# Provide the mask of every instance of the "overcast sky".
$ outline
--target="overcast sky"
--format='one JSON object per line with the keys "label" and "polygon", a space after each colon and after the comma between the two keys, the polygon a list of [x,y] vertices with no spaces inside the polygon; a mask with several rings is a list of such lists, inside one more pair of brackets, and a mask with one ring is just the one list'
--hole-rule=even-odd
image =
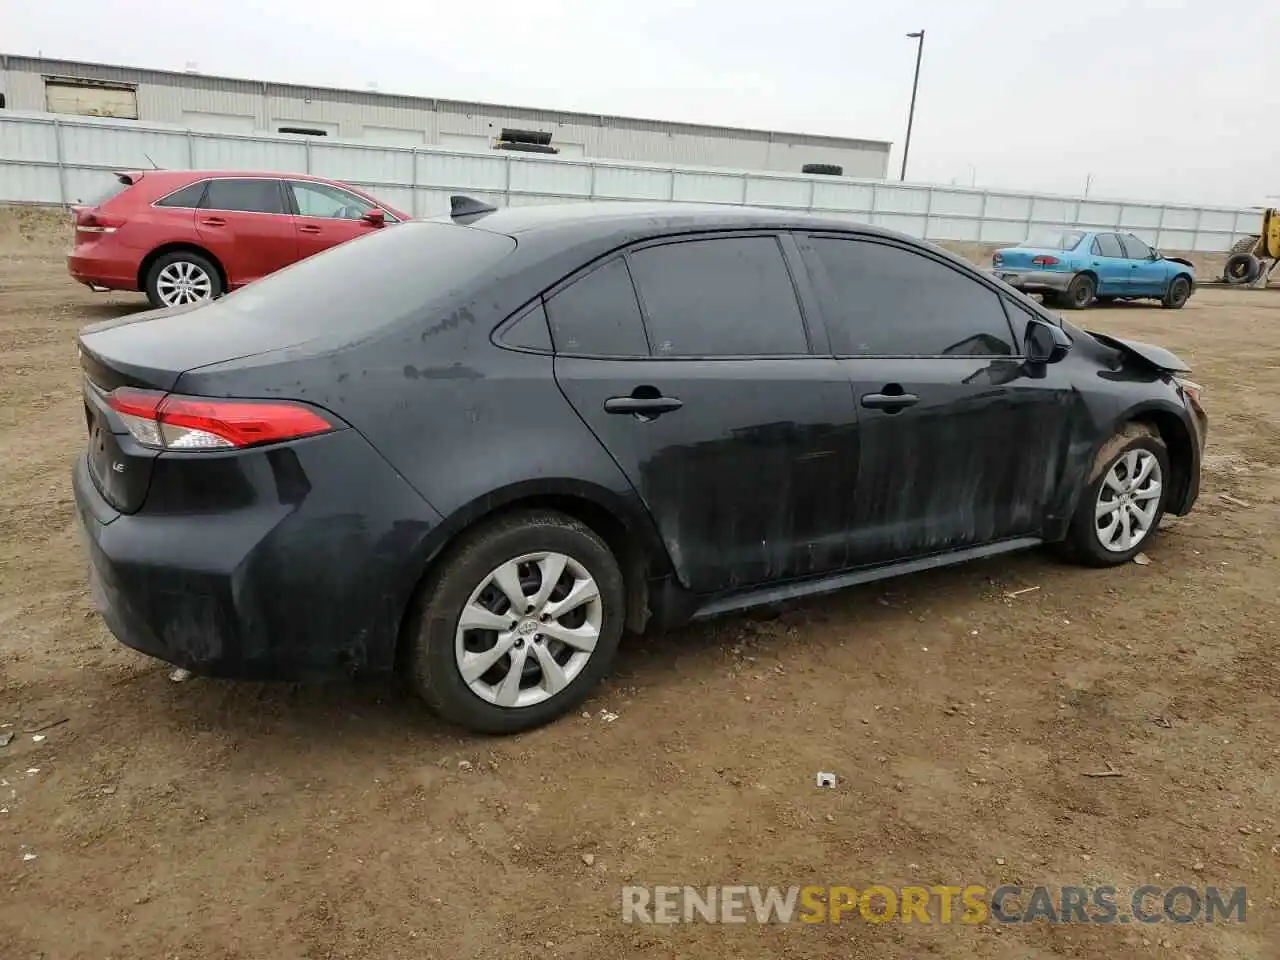
{"label": "overcast sky", "polygon": [[201,72],[283,81],[364,88],[374,81],[382,91],[894,141],[891,176],[899,173],[916,45],[904,33],[927,29],[908,179],[1080,193],[1092,174],[1091,196],[1257,205],[1280,190],[1280,3],[1233,4],[1206,0],[1079,0],[1058,4],[993,0],[531,0],[435,3],[406,0],[307,0],[263,12],[267,0],[161,4],[142,0],[0,0],[1,52],[177,69],[194,60]]}

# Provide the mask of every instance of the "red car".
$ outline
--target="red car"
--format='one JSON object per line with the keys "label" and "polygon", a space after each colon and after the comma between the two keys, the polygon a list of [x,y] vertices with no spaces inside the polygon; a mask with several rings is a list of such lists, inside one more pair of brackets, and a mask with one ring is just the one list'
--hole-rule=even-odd
{"label": "red car", "polygon": [[304,175],[197,171],[148,171],[117,174],[118,183],[92,205],[74,207],[75,246],[67,261],[71,277],[95,289],[142,290],[156,307],[175,306],[211,299],[311,255],[410,217],[342,183]]}

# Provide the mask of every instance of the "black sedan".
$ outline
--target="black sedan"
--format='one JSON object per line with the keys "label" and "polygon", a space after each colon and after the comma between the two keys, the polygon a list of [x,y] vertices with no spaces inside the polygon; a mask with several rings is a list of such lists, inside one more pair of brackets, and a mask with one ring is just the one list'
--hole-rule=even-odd
{"label": "black sedan", "polygon": [[89,445],[74,467],[75,495],[86,531],[95,599],[115,636],[130,646],[203,675],[282,678],[400,670],[439,714],[478,731],[510,732],[545,722],[580,702],[607,669],[623,634],[1050,542],[1089,565],[1123,564],[1147,544],[1165,513],[1186,514],[1197,499],[1206,419],[1184,364],[1163,349],[1082,331],[970,265],[928,245],[865,225],[765,210],[666,205],[582,205],[501,210],[456,197],[456,215],[376,233],[290,267],[213,303],[89,326],[79,338]]}

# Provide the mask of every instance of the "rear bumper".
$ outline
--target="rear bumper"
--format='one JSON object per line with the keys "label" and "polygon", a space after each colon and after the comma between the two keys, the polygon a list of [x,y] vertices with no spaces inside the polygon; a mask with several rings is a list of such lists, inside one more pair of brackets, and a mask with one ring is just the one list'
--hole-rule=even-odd
{"label": "rear bumper", "polygon": [[192,479],[209,466],[196,455],[158,457],[146,502],[136,514],[121,514],[102,497],[82,455],[73,469],[73,489],[86,541],[93,599],[113,634],[126,646],[203,675],[260,679],[301,679],[392,669],[401,618],[422,570],[426,537],[439,518],[354,430],[347,430],[291,445],[233,454],[233,468],[220,470],[216,485]]}
{"label": "rear bumper", "polygon": [[126,263],[114,258],[95,256],[90,253],[76,251],[67,256],[68,271],[73,279],[83,284],[117,290],[135,291],[139,289],[137,282],[137,264]]}
{"label": "rear bumper", "polygon": [[1008,269],[996,266],[990,273],[1016,289],[1026,292],[1065,292],[1074,278],[1075,274],[1063,272]]}

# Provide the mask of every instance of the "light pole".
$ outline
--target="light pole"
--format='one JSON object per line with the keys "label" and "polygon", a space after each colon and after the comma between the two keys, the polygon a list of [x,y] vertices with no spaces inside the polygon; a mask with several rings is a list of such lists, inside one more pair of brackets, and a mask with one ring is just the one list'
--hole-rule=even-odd
{"label": "light pole", "polygon": [[918,40],[917,54],[907,129],[900,178],[904,182],[910,145],[916,98],[917,93],[925,30],[905,34],[909,38],[913,38]]}

